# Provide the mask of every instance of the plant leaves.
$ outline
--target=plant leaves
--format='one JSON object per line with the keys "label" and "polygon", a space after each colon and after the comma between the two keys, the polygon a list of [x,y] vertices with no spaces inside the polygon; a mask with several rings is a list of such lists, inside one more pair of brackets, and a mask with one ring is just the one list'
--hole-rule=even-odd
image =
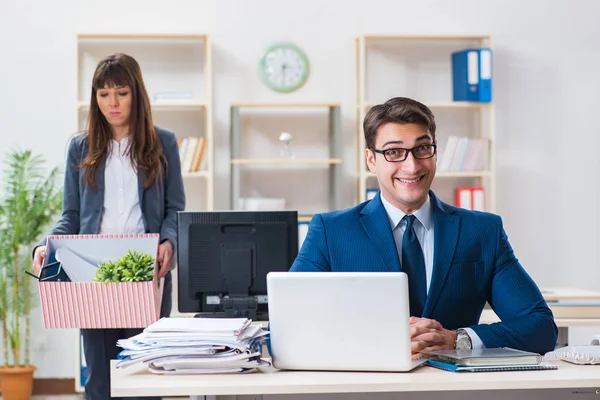
{"label": "plant leaves", "polygon": [[136,282],[153,280],[155,259],[151,255],[135,251],[128,250],[127,254],[118,259],[101,263],[94,279],[97,282]]}

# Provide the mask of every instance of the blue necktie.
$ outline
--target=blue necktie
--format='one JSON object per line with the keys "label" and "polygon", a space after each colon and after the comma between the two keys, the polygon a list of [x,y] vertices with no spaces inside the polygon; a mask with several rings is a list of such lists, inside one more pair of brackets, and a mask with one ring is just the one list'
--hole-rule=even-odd
{"label": "blue necktie", "polygon": [[412,224],[415,220],[415,215],[406,215],[407,224],[402,241],[402,270],[408,275],[409,287],[409,292],[410,312],[411,316],[421,317],[423,312],[427,292],[426,285],[425,263],[423,253]]}

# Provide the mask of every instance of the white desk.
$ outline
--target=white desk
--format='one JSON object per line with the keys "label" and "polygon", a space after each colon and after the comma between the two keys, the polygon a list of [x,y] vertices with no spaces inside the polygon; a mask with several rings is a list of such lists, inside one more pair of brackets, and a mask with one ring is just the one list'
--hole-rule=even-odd
{"label": "white desk", "polygon": [[540,289],[544,298],[548,302],[560,301],[567,300],[596,300],[600,301],[600,292],[593,291],[584,289],[572,288],[563,288],[559,287],[555,288],[549,287]]}
{"label": "white desk", "polygon": [[148,372],[146,368],[137,366],[124,369],[115,369],[113,360],[111,366],[111,380],[112,396],[182,396],[267,395],[344,393],[423,392],[492,390],[539,389],[558,389],[577,388],[592,392],[600,389],[600,366],[596,365],[579,366],[564,362],[556,362],[560,369],[548,371],[468,373],[454,373],[423,366],[409,373],[369,373],[280,371],[272,373],[257,373],[242,375],[225,374],[205,376],[199,375],[178,376],[155,375]]}
{"label": "white desk", "polygon": [[[586,393],[600,392],[600,366],[578,366],[558,361],[559,371],[545,371],[482,373],[452,373],[428,367],[422,367],[409,373],[354,373],[332,372],[301,372],[281,371],[270,374],[259,373],[244,375],[216,375],[164,376],[151,374],[142,366],[116,370],[112,361],[111,382],[112,396],[233,396],[254,395],[258,400],[262,395],[321,394],[399,393],[416,392],[424,393],[447,392],[459,393],[486,390],[503,391],[525,389],[541,390],[582,389]],[[583,300],[600,300],[600,293],[571,288],[547,288],[542,291],[546,301]],[[569,327],[600,326],[600,318],[555,318],[560,334],[565,335]],[[495,323],[499,319],[492,310],[486,309],[482,314],[481,323]],[[189,317],[194,314],[175,314],[171,316]]]}

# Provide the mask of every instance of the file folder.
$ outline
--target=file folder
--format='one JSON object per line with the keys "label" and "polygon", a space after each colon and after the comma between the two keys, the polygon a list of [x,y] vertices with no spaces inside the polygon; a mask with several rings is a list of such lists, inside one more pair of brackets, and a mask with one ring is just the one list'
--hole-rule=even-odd
{"label": "file folder", "polygon": [[485,201],[484,188],[482,187],[474,187],[470,190],[472,190],[472,209],[478,211],[485,211]]}
{"label": "file folder", "polygon": [[473,203],[472,192],[470,187],[460,187],[455,189],[455,206],[469,210],[473,210]]}
{"label": "file folder", "polygon": [[471,210],[481,211],[485,211],[485,189],[482,187],[459,187],[455,189],[455,206],[466,209]]}
{"label": "file folder", "polygon": [[481,102],[491,102],[492,98],[492,51],[488,48],[476,48],[457,51],[452,53],[453,100],[458,101]]}
{"label": "file folder", "polygon": [[515,371],[547,370],[554,370],[558,369],[558,365],[546,364],[514,365],[495,366],[491,365],[487,366],[461,366],[448,362],[432,359],[428,359],[426,365],[428,365],[440,369],[452,372],[492,372]]}

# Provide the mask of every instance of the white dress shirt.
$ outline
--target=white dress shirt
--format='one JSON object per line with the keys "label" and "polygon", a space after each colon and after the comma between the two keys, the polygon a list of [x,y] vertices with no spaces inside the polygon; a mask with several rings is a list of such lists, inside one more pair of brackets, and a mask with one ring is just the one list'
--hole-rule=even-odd
{"label": "white dress shirt", "polygon": [[[426,201],[420,209],[416,210],[413,214],[416,218],[413,224],[414,230],[423,252],[425,267],[427,291],[428,295],[433,271],[434,243],[434,226],[432,204],[428,195]],[[394,238],[400,263],[402,259],[402,243],[403,235],[407,225],[407,221],[403,219],[406,214],[402,211],[391,204],[381,195],[381,200],[387,213]],[[483,342],[473,330],[469,328],[464,328],[468,333],[472,341],[473,348],[484,348]]]}
{"label": "white dress shirt", "polygon": [[111,139],[111,147],[105,164],[105,176],[104,201],[100,229],[100,234],[115,233],[145,233],[138,191],[138,180],[136,171],[126,152],[130,137],[126,137],[119,142]]}

